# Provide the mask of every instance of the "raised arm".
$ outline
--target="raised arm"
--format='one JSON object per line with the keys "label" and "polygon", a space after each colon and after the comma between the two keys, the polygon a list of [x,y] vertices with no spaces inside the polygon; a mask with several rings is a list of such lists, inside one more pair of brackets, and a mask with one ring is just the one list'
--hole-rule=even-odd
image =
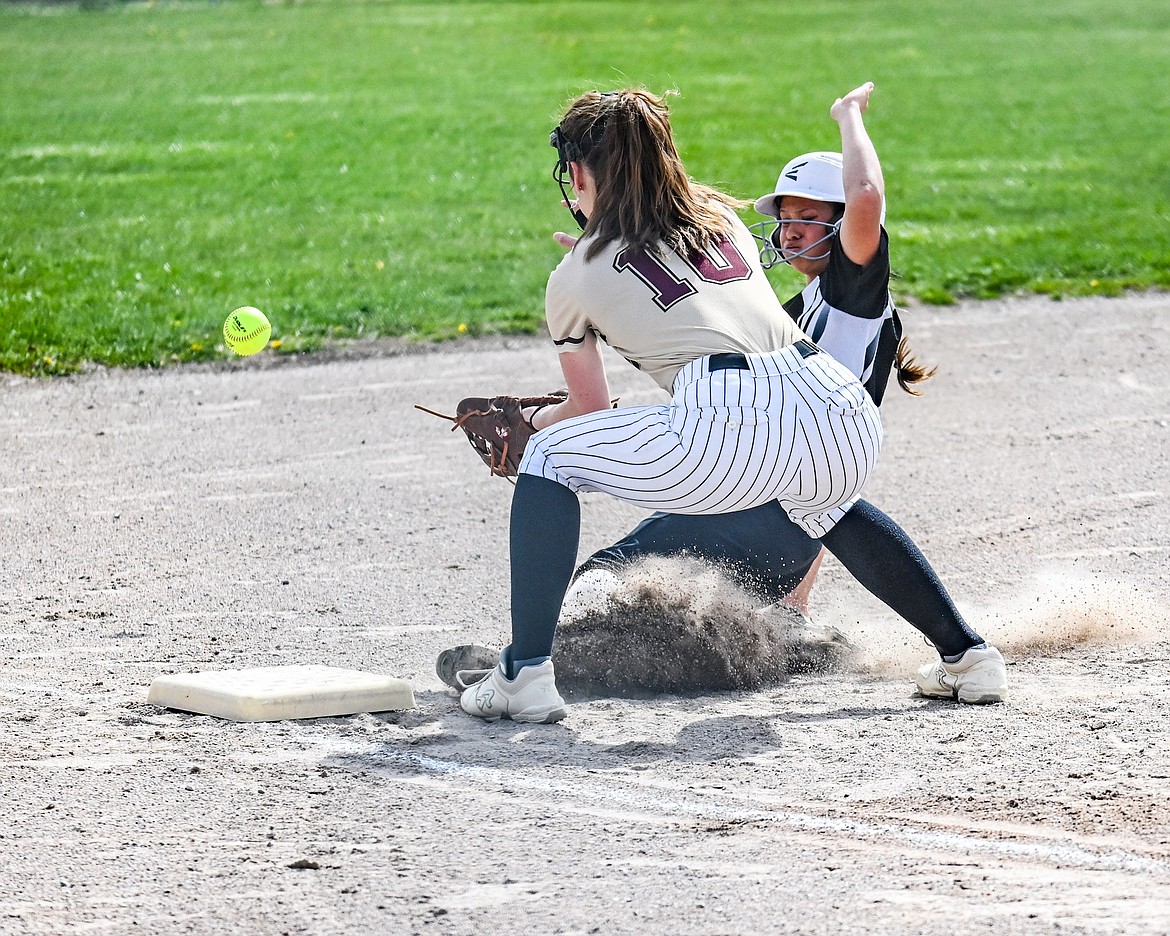
{"label": "raised arm", "polygon": [[834,102],[829,114],[839,125],[842,139],[843,171],[846,208],[839,236],[842,248],[853,262],[863,266],[871,260],[879,247],[882,209],[884,202],[884,182],[878,156],[862,120],[875,85],[869,81]]}

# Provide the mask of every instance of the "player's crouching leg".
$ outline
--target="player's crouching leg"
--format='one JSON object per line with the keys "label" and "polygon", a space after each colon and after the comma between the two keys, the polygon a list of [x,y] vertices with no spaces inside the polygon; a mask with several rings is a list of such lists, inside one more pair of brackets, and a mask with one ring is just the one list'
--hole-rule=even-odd
{"label": "player's crouching leg", "polygon": [[924,696],[946,698],[969,704],[988,704],[1006,701],[1008,695],[1006,665],[999,650],[987,643],[968,649],[955,663],[944,659],[922,666],[917,674],[916,681],[919,692]]}

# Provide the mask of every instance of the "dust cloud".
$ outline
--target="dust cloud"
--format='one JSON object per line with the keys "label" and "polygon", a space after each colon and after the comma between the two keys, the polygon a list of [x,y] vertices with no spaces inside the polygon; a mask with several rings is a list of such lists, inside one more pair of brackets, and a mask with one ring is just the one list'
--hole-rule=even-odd
{"label": "dust cloud", "polygon": [[647,558],[624,568],[620,574],[599,570],[587,574],[567,599],[554,650],[559,687],[571,693],[628,695],[750,689],[778,685],[795,673],[838,671],[852,666],[856,648],[836,629],[817,626],[781,605],[767,605],[733,582],[717,568],[694,558]]}
{"label": "dust cloud", "polygon": [[[903,677],[936,658],[934,649],[908,624],[889,611],[868,615],[814,612],[814,620],[853,619],[856,624],[839,628],[813,622],[780,605],[766,605],[714,566],[696,559],[674,557],[644,559],[619,573],[594,572],[567,599],[555,649],[558,684],[571,693],[628,695],[746,689],[780,685],[793,674],[849,671]],[[988,608],[961,607],[967,621],[1010,660],[1052,656],[1084,647],[1159,640],[1170,628],[1170,615],[1131,584],[1078,575],[1063,568],[1040,573],[1019,595]]]}

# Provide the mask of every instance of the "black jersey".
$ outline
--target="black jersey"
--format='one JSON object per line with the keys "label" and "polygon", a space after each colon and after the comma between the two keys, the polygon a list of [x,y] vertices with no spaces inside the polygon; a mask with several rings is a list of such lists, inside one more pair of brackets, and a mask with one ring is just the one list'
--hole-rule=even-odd
{"label": "black jersey", "polygon": [[883,227],[877,252],[868,264],[861,267],[849,259],[840,245],[839,237],[832,238],[827,268],[799,293],[784,303],[785,311],[817,345],[851,370],[861,381],[876,404],[881,404],[903,329],[889,292],[890,273],[888,235]]}

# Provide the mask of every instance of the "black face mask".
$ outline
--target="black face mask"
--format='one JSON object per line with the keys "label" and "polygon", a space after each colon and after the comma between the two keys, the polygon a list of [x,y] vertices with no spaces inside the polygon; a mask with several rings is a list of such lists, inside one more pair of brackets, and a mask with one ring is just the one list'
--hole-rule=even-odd
{"label": "black face mask", "polygon": [[557,150],[558,158],[553,170],[552,176],[559,186],[564,202],[580,228],[584,230],[588,220],[579,208],[574,207],[574,201],[568,188],[571,184],[568,163],[582,159],[579,145],[568,139],[558,125],[550,134],[550,145]]}

